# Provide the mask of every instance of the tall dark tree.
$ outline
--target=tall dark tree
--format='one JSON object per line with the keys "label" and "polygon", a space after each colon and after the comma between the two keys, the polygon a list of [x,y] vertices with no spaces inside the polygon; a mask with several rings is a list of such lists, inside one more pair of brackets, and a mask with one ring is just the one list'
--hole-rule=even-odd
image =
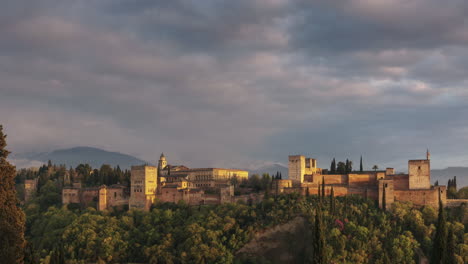
{"label": "tall dark tree", "polygon": [[0,259],[2,263],[22,263],[24,256],[24,252],[25,242],[24,235],[25,217],[23,212],[18,206],[19,202],[17,198],[14,179],[16,174],[16,169],[7,160],[9,152],[5,149],[6,145],[6,136],[3,132],[3,126],[0,124]]}
{"label": "tall dark tree", "polygon": [[340,161],[339,163],[338,161],[336,172],[338,174],[346,174],[346,164],[344,162]]}
{"label": "tall dark tree", "polygon": [[324,199],[325,197],[325,180],[323,175],[322,177],[322,191],[321,189],[322,193],[323,194],[321,194]]}
{"label": "tall dark tree", "polygon": [[336,172],[336,162],[334,157],[331,163],[330,170],[330,174],[335,174]]}
{"label": "tall dark tree", "polygon": [[437,223],[435,236],[433,240],[433,244],[431,260],[431,264],[438,264],[442,263],[447,257],[447,231],[446,218],[444,208],[441,200],[439,198],[439,211]]}
{"label": "tall dark tree", "polygon": [[382,208],[385,212],[387,208],[386,207],[386,192],[385,183],[383,187],[382,200]]}
{"label": "tall dark tree", "polygon": [[360,172],[363,172],[363,162],[362,157],[361,155],[360,162]]}
{"label": "tall dark tree", "polygon": [[319,207],[315,215],[314,231],[313,252],[313,256],[312,263],[317,264],[321,264],[326,263],[325,246],[325,237],[323,224],[322,217],[322,210],[319,205]]}
{"label": "tall dark tree", "polygon": [[332,185],[330,192],[330,213],[333,215],[335,212],[335,203],[334,190]]}
{"label": "tall dark tree", "polygon": [[446,257],[444,261],[445,264],[457,263],[456,254],[455,256],[456,244],[455,239],[453,231],[453,227],[451,226],[448,230],[447,242],[447,246]]}
{"label": "tall dark tree", "polygon": [[319,200],[320,203],[322,201],[321,192],[321,187],[319,183],[318,185],[318,191],[317,193]]}

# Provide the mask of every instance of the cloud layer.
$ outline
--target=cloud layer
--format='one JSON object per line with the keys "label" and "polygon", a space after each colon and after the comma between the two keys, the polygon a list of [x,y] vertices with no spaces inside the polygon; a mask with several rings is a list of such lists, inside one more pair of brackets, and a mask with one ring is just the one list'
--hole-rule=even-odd
{"label": "cloud layer", "polygon": [[427,146],[432,150],[435,166],[468,165],[467,144],[468,74],[468,2],[461,0],[440,1],[414,0],[289,1],[285,0],[253,1],[131,1],[127,0],[75,1],[41,0],[3,3],[0,12],[0,118],[9,136],[10,149],[17,152],[50,150],[60,147],[90,145],[131,154],[153,162],[163,150],[174,163],[183,162],[191,166],[247,167],[260,160],[285,162],[288,154],[302,153],[318,157],[320,166],[327,167],[332,157],[358,159],[362,153],[369,167],[375,164],[404,168],[406,159],[422,157]]}

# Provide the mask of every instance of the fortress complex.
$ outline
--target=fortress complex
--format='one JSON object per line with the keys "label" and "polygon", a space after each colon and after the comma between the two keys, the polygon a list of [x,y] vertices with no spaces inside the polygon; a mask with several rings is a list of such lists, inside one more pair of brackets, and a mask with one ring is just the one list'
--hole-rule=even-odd
{"label": "fortress complex", "polygon": [[325,190],[328,195],[333,186],[335,196],[342,196],[350,194],[354,194],[377,200],[382,207],[382,198],[385,197],[386,205],[389,206],[395,201],[407,201],[411,202],[416,206],[430,205],[436,207],[439,205],[439,197],[444,205],[446,202],[446,186],[436,186],[432,187],[430,183],[430,154],[428,150],[426,159],[420,160],[408,160],[408,174],[396,174],[394,168],[388,168],[384,171],[376,171],[354,172],[346,174],[326,174],[324,170],[318,168],[316,160],[301,155],[289,156],[289,180],[283,180],[282,186],[289,185],[293,187],[283,187],[280,192],[296,192],[313,194],[317,194],[320,186],[325,182]]}
{"label": "fortress complex", "polygon": [[157,167],[145,165],[141,166],[132,166],[131,171],[131,195],[129,204],[129,208],[142,209],[148,210],[153,203],[157,200],[164,202],[178,202],[182,200],[188,204],[194,205],[203,204],[216,204],[233,200],[234,193],[234,187],[230,184],[233,179],[240,181],[248,179],[248,172],[241,170],[217,168],[195,168],[191,169],[182,165],[169,165],[164,154],[161,154]]}
{"label": "fortress complex", "polygon": [[195,168],[191,169],[182,165],[169,165],[164,154],[161,154],[157,167],[148,165],[134,166],[131,167],[130,187],[126,186],[118,185],[82,188],[80,183],[74,183],[72,187],[65,187],[62,191],[62,200],[64,204],[75,203],[84,206],[91,206],[95,205],[100,210],[104,210],[110,207],[128,205],[129,209],[149,210],[156,201],[178,203],[176,202],[183,201],[190,205],[209,204],[216,204],[234,201],[234,186],[230,184],[233,180],[240,181],[248,179],[248,171],[218,168]]}
{"label": "fortress complex", "polygon": [[[73,187],[63,188],[62,195],[63,204],[75,203],[85,206],[95,205],[100,211],[116,206],[127,206],[131,209],[149,210],[156,201],[176,203],[182,201],[189,205],[212,204],[218,204],[226,202],[235,202],[239,200],[250,201],[261,199],[261,195],[253,193],[235,197],[233,183],[248,179],[248,171],[219,168],[195,168],[191,169],[182,165],[168,165],[165,155],[161,154],[157,167],[148,165],[132,166],[131,171],[130,187],[121,185],[117,185],[81,188],[81,184],[73,182]],[[429,205],[438,208],[440,199],[444,205],[452,201],[446,199],[446,186],[430,186],[430,155],[428,150],[426,159],[408,161],[408,174],[397,174],[392,167],[381,171],[356,171],[345,174],[331,174],[317,166],[317,160],[300,155],[289,156],[289,179],[274,179],[271,186],[273,192],[277,194],[296,192],[303,194],[318,194],[319,189],[324,184],[326,196],[330,194],[332,187],[335,196],[358,195],[379,201],[379,206],[383,206],[383,198],[388,209],[394,201],[406,201],[411,202],[416,206],[422,206]],[[28,189],[33,189],[35,182],[27,182]]]}

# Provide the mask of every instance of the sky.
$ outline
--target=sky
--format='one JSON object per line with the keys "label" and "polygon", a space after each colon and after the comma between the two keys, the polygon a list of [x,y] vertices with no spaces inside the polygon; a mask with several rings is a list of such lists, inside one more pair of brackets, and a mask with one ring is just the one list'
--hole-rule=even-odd
{"label": "sky", "polygon": [[164,1],[142,0],[62,0],[10,1],[0,0],[0,121],[8,135],[9,149],[15,153],[48,151],[76,146],[91,146],[124,153],[153,162],[164,152],[170,163],[201,167],[213,166],[247,168],[275,162],[286,164],[288,154],[303,154],[318,159],[318,167],[327,168],[333,156],[340,160],[351,159],[357,165],[362,154],[365,166],[405,168],[408,159],[423,159],[428,147],[432,155],[432,167],[468,166],[468,1],[462,0],[314,0],[244,0]]}

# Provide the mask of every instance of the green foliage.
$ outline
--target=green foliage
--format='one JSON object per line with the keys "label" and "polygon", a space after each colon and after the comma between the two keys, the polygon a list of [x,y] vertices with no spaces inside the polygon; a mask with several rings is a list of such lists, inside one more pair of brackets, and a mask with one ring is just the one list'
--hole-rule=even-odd
{"label": "green foliage", "polygon": [[345,163],[341,161],[339,162],[338,162],[336,171],[338,175],[339,174],[346,174],[347,172],[347,168]]}
{"label": "green foliage", "polygon": [[445,211],[443,205],[442,207],[442,202],[439,202],[439,212],[435,236],[434,237],[434,242],[432,252],[431,263],[436,264],[443,263],[447,256],[447,225]]}
{"label": "green foliage", "polygon": [[10,164],[7,160],[9,152],[5,149],[6,145],[6,135],[3,134],[3,128],[0,124],[0,260],[4,263],[21,263],[23,260],[24,254],[23,250],[25,245],[24,234],[24,229],[25,217],[23,211],[19,208],[15,185],[15,167]]}
{"label": "green foliage", "polygon": [[327,256],[325,250],[326,245],[325,236],[324,231],[325,233],[322,217],[322,208],[319,206],[317,209],[315,216],[313,236],[314,237],[313,241],[312,254],[312,263],[317,264],[322,264],[327,263]]}
{"label": "green foliage", "polygon": [[[242,184],[241,187],[245,187],[250,188],[255,192],[259,192],[264,191],[265,195],[269,195],[269,192],[271,189],[273,179],[268,173],[264,173],[261,177],[257,174],[255,174],[251,175],[249,179]],[[279,173],[277,178],[281,177]]]}
{"label": "green foliage", "polygon": [[[237,204],[192,207],[185,204],[156,204],[150,212],[130,211],[117,213],[111,212],[99,212],[94,209],[78,210],[70,210],[66,207],[52,206],[43,211],[37,201],[26,205],[29,226],[27,236],[31,248],[28,259],[54,261],[63,257],[71,263],[272,263],[279,261],[268,256],[239,256],[235,253],[249,242],[257,232],[285,223],[299,216],[308,220],[303,242],[296,240],[291,248],[278,248],[277,251],[294,252],[295,259],[294,263],[310,263],[315,259],[317,263],[414,263],[421,254],[428,256],[431,251],[435,219],[425,219],[425,217],[434,218],[434,209],[430,207],[419,209],[405,203],[394,203],[388,212],[381,211],[373,201],[354,196],[322,198],[321,203],[316,195],[305,197],[295,193],[266,198],[261,202],[253,205]],[[450,223],[453,230],[453,239],[455,247],[455,258],[459,261],[468,246],[468,237],[464,224],[454,221]],[[450,209],[449,218],[454,218],[455,211]]]}
{"label": "green foliage", "polygon": [[462,187],[464,188],[459,189],[457,195],[459,199],[468,199],[468,186],[466,187]]}
{"label": "green foliage", "polygon": [[445,259],[445,263],[449,264],[452,263],[457,263],[456,253],[455,255],[456,248],[455,239],[453,231],[453,227],[450,227],[448,231],[447,242],[447,251],[446,253],[447,255]]}

